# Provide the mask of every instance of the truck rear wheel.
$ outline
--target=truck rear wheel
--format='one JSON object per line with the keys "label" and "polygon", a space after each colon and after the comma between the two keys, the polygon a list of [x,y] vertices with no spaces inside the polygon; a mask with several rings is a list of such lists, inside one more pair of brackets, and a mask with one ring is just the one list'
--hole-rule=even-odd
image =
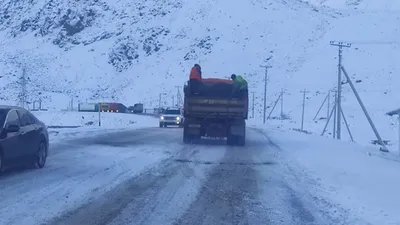
{"label": "truck rear wheel", "polygon": [[185,132],[185,127],[184,129],[183,136],[183,140],[184,144],[190,144],[191,142],[191,136],[186,133],[188,132]]}
{"label": "truck rear wheel", "polygon": [[[240,125],[239,125],[241,130],[240,135],[233,135],[231,131],[231,128],[228,129],[227,140],[227,144],[233,146],[231,145],[240,146],[244,146],[245,144],[246,135],[245,134],[246,130],[245,129],[245,123],[240,123]],[[234,125],[237,126],[237,124]]]}
{"label": "truck rear wheel", "polygon": [[186,120],[186,118],[183,122],[183,143],[186,144],[190,144],[192,140],[191,140],[192,138],[190,134],[189,135],[188,130],[189,120]]}
{"label": "truck rear wheel", "polygon": [[237,136],[237,145],[240,146],[245,146],[245,136]]}
{"label": "truck rear wheel", "polygon": [[229,133],[228,131],[227,140],[227,145],[230,145],[231,146],[235,144],[235,136],[231,135],[230,131]]}
{"label": "truck rear wheel", "polygon": [[199,140],[201,137],[194,135],[192,135],[187,132],[187,128],[186,127],[182,128],[184,129],[183,134],[183,140],[184,144],[190,144],[194,141]]}
{"label": "truck rear wheel", "polygon": [[227,145],[234,146],[235,145],[235,141],[231,135],[231,138],[227,138]]}
{"label": "truck rear wheel", "polygon": [[245,136],[239,136],[229,135],[227,138],[227,144],[233,146],[244,146],[245,144]]}

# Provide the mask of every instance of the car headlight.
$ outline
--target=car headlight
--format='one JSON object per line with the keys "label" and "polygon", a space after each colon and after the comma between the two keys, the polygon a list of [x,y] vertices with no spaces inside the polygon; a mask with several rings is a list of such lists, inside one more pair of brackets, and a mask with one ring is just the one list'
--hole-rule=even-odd
{"label": "car headlight", "polygon": [[162,116],[159,118],[162,120],[164,120],[164,117]]}
{"label": "car headlight", "polygon": [[180,117],[177,117],[176,120],[180,120]]}

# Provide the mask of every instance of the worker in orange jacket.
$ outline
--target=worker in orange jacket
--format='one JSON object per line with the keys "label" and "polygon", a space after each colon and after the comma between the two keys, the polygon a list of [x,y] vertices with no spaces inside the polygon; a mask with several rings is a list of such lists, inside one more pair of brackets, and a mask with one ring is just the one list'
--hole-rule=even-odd
{"label": "worker in orange jacket", "polygon": [[195,65],[191,68],[189,80],[189,84],[190,92],[193,94],[199,94],[201,86],[202,75],[201,68],[199,64],[193,64]]}

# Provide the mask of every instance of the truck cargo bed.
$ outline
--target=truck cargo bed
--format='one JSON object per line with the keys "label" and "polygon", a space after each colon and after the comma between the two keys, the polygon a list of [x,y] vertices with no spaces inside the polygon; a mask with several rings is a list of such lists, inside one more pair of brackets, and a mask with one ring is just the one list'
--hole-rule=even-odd
{"label": "truck cargo bed", "polygon": [[[221,98],[230,98],[232,93],[234,89],[234,85],[232,81],[231,80],[219,79],[203,79],[198,89],[199,93],[198,95],[202,97],[207,97],[216,98],[214,97]],[[188,86],[184,86],[184,91],[185,95],[189,94]]]}
{"label": "truck cargo bed", "polygon": [[191,97],[185,97],[185,103],[184,108],[185,116],[206,117],[217,117],[240,118],[247,118],[247,98],[243,98],[241,99],[237,98],[233,99],[213,98],[207,97],[197,97],[193,96]]}

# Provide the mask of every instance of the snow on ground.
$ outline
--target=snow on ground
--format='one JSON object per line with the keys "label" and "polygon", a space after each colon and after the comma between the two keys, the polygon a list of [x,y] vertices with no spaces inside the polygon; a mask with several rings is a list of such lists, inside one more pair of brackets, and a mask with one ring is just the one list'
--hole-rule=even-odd
{"label": "snow on ground", "polygon": [[[400,68],[396,60],[400,57],[398,49],[400,44],[398,40],[400,33],[398,26],[400,20],[399,13],[400,4],[396,1],[377,1],[371,0],[349,1],[330,0],[326,1],[315,0],[303,1],[310,2],[319,10],[330,11],[330,7],[341,15],[329,20],[329,25],[323,26],[325,33],[316,41],[309,40],[311,43],[297,63],[298,67],[295,72],[291,73],[290,79],[282,79],[282,70],[274,68],[269,70],[269,79],[267,93],[268,106],[272,104],[277,98],[281,88],[285,88],[283,112],[291,119],[286,121],[272,120],[268,123],[288,129],[299,129],[301,125],[302,111],[303,89],[307,90],[306,97],[304,123],[304,129],[320,136],[326,121],[325,119],[317,120],[321,117],[326,117],[326,104],[315,121],[313,119],[329,90],[337,87],[337,80],[338,48],[330,45],[330,41],[343,41],[352,43],[352,47],[343,49],[343,63],[382,138],[391,142],[389,148],[397,147],[398,141],[398,123],[396,118],[390,118],[384,114],[399,107],[400,93],[396,85],[400,82],[399,72]],[[373,140],[377,139],[368,122],[349,85],[344,83],[343,87],[342,100],[343,110],[353,135],[356,142],[367,146]],[[263,90],[255,89],[255,115],[258,119],[262,118]],[[342,135],[344,140],[350,140],[344,122],[342,128]],[[280,117],[280,103],[271,116]],[[332,120],[326,135],[332,132]],[[331,104],[333,104],[334,93],[331,93]]]}
{"label": "snow on ground", "polygon": [[[123,134],[115,134],[99,136],[92,139],[82,140],[78,143],[70,141],[69,146],[53,148],[51,152],[46,165],[43,169],[22,171],[16,170],[6,171],[0,178],[0,199],[0,224],[14,224],[19,225],[40,224],[62,213],[88,203],[97,197],[105,193],[125,181],[156,165],[162,160],[170,157],[170,151],[177,148],[174,141],[161,144],[148,138],[146,132],[137,131],[128,131]],[[148,132],[153,135],[161,129],[157,129]],[[167,135],[163,135],[166,140],[172,139]],[[137,144],[142,141],[148,144]],[[119,146],[112,145],[113,141]],[[151,140],[144,141],[147,138]]]}
{"label": "snow on ground", "polygon": [[[98,112],[85,112],[63,111],[33,111],[32,113],[36,116],[48,126],[50,126],[48,129],[51,142],[60,141],[64,139],[88,136],[103,133],[131,129],[138,129],[148,127],[154,127],[158,126],[158,120],[154,117],[143,115],[112,113],[100,113],[100,117]],[[59,126],[78,126],[78,128],[56,128]],[[100,118],[101,126],[99,126],[99,118]]]}
{"label": "snow on ground", "polygon": [[[171,2],[150,0],[145,3],[122,0],[117,3],[90,2],[52,3],[44,0],[31,3],[8,4],[9,0],[3,3],[10,15],[1,22],[0,45],[7,46],[3,51],[4,59],[0,61],[0,68],[5,75],[0,77],[0,87],[7,88],[3,101],[15,103],[20,89],[20,77],[23,66],[29,74],[28,90],[31,102],[42,96],[44,108],[64,108],[73,97],[76,102],[110,100],[131,104],[141,101],[148,107],[158,105],[161,92],[161,105],[169,105],[176,92],[175,85],[181,85],[186,81],[189,68],[195,63],[201,63],[205,77],[227,77],[232,73],[243,74],[249,82],[250,90],[255,92],[256,117],[262,118],[264,79],[264,60],[272,56],[268,63],[274,67],[269,70],[268,95],[268,105],[273,102],[281,88],[286,89],[284,111],[292,120],[276,123],[290,129],[300,127],[302,98],[301,90],[307,89],[305,128],[314,133],[321,133],[324,120],[316,124],[312,119],[328,90],[336,87],[337,48],[330,46],[329,41],[348,41],[353,43],[353,47],[344,51],[344,64],[354,82],[360,80],[356,87],[383,138],[396,145],[397,139],[394,130],[397,122],[385,116],[385,112],[400,107],[392,104],[400,100],[398,87],[400,67],[396,60],[400,57],[398,38],[400,34],[398,28],[400,3],[392,0],[326,0],[246,1],[232,5],[231,1],[198,1],[178,0]],[[345,84],[343,96],[343,108],[358,143],[367,144],[375,138],[349,88]],[[65,17],[73,26],[77,17],[82,18],[82,31],[70,36],[65,34],[65,23]],[[22,10],[30,13],[21,14]]]}
{"label": "snow on ground", "polygon": [[370,224],[400,224],[400,216],[397,211],[400,207],[400,197],[397,192],[400,188],[400,166],[398,157],[392,156],[382,153],[377,152],[376,149],[330,139],[323,137],[316,137],[292,131],[284,131],[268,126],[252,126],[264,130],[265,134],[278,146],[279,146],[289,160],[284,162],[297,174],[298,173],[305,184],[314,190],[317,195],[326,200],[332,205],[337,205],[344,209],[348,210],[349,214],[358,218],[362,218]]}

